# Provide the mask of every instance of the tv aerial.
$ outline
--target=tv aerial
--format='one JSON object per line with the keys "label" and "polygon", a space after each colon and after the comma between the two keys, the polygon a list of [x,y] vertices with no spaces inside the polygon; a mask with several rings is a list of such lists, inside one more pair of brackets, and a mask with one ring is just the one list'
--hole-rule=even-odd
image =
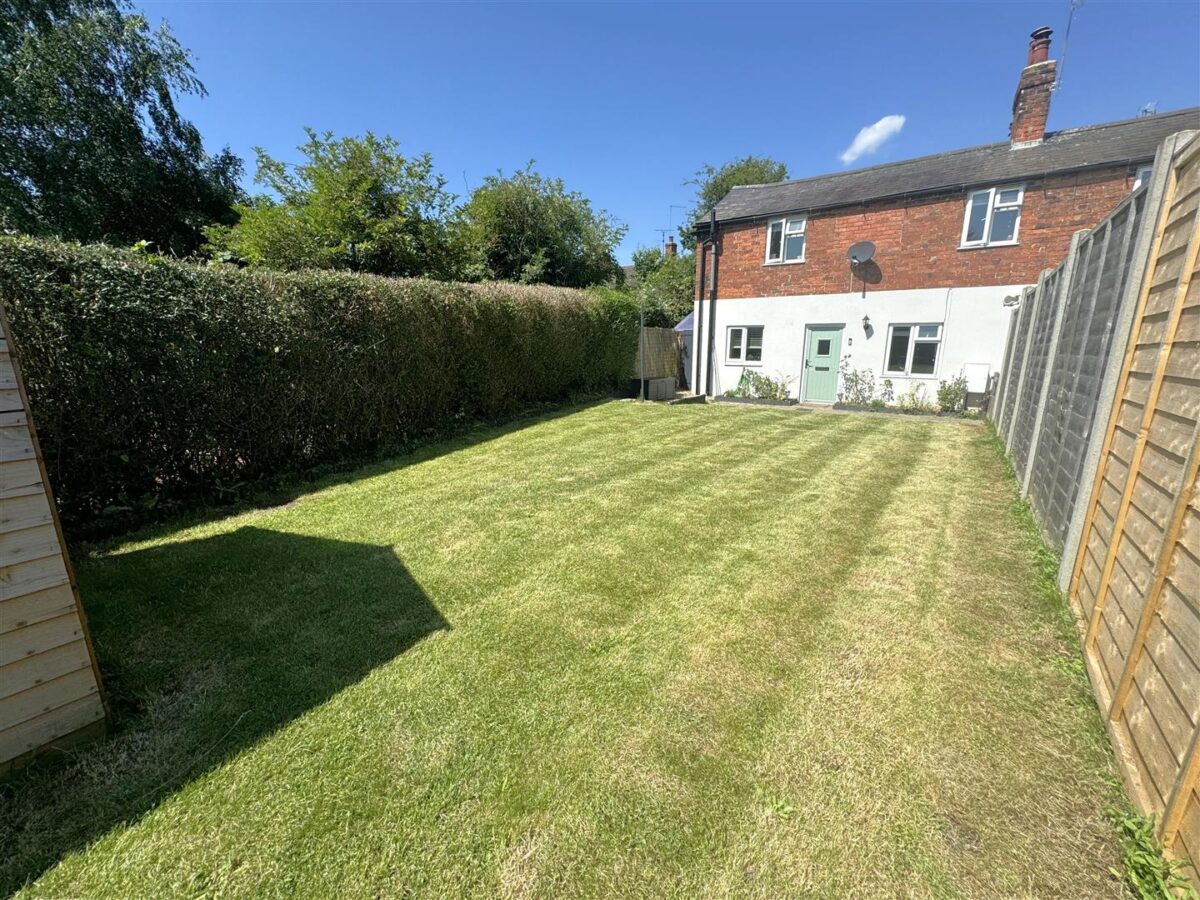
{"label": "tv aerial", "polygon": [[853,281],[856,273],[862,282],[862,295],[865,300],[867,280],[861,267],[870,262],[876,250],[875,243],[868,241],[859,241],[850,246],[846,255],[850,262],[851,275],[850,288],[853,289]]}

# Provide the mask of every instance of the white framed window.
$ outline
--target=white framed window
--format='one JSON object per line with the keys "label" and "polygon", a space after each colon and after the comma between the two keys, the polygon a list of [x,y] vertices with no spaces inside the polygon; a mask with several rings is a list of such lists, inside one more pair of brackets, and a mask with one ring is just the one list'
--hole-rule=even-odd
{"label": "white framed window", "polygon": [[1131,190],[1136,190],[1143,185],[1148,183],[1152,174],[1153,170],[1152,166],[1144,166],[1138,168]]}
{"label": "white framed window", "polygon": [[960,246],[964,248],[1017,244],[1024,189],[1023,185],[1011,185],[973,191],[968,195]]}
{"label": "white framed window", "polygon": [[762,361],[763,326],[736,326],[728,328],[727,339],[727,363],[758,364]]}
{"label": "white framed window", "polygon": [[768,223],[765,264],[794,263],[803,263],[805,256],[806,228],[807,216],[794,216],[772,220]]}
{"label": "white framed window", "polygon": [[933,377],[937,372],[942,334],[942,323],[915,324],[892,324],[889,329],[884,371],[888,374],[921,377]]}

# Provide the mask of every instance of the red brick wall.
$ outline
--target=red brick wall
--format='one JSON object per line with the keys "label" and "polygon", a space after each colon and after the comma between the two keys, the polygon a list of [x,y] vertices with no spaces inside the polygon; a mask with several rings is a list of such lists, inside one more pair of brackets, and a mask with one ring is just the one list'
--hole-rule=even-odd
{"label": "red brick wall", "polygon": [[1010,128],[1010,137],[1013,143],[1019,143],[1042,140],[1045,135],[1045,128],[1048,118],[1052,92],[1056,74],[1056,62],[1051,60],[1029,66],[1022,73],[1013,105],[1013,116]]}
{"label": "red brick wall", "polygon": [[1035,282],[1042,269],[1057,265],[1066,254],[1073,232],[1093,226],[1111,211],[1131,189],[1135,172],[1123,167],[1027,181],[1017,246],[959,250],[967,192],[937,197],[889,201],[810,215],[806,231],[806,261],[800,264],[764,265],[767,219],[719,228],[721,247],[718,282],[719,298],[839,293],[851,291],[847,250],[855,241],[874,241],[880,280],[871,290],[899,290],[934,287],[1003,285]]}

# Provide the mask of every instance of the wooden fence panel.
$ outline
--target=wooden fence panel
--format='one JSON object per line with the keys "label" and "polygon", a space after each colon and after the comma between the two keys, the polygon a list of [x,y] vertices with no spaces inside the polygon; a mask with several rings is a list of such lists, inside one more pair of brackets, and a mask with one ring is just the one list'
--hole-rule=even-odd
{"label": "wooden fence panel", "polygon": [[644,357],[644,378],[678,377],[680,365],[679,344],[679,334],[670,328],[661,328],[649,327],[641,330],[637,356],[634,361],[633,378],[641,377]]}
{"label": "wooden fence panel", "polygon": [[101,729],[107,717],[99,676],[59,522],[46,476],[13,348],[9,344],[7,320],[0,308],[0,773],[54,744],[83,733]]}
{"label": "wooden fence panel", "polygon": [[987,416],[993,423],[998,433],[1002,433],[1003,427],[1002,421],[1009,385],[1009,374],[1012,369],[1012,362],[1021,312],[1019,305],[1010,317],[1005,341],[1003,359],[1000,371],[994,374],[994,394],[988,405]]}
{"label": "wooden fence panel", "polygon": [[1196,487],[1200,470],[1200,138],[1194,138],[1176,149],[1155,220],[1156,224],[1101,449],[1084,515],[1080,545],[1071,564],[1069,595],[1086,624],[1083,637],[1086,663],[1101,707],[1105,712],[1134,797],[1143,810],[1158,816],[1159,835],[1169,853],[1195,860],[1200,849],[1200,751],[1200,490]]}
{"label": "wooden fence panel", "polygon": [[1011,327],[992,420],[1047,541],[1064,552],[1059,580],[1079,618],[1086,666],[1132,798],[1143,813],[1156,815],[1159,835],[1170,855],[1200,860],[1200,486],[1200,135],[1181,132],[1161,145],[1149,186],[1133,193],[1092,230],[1076,234],[1064,263],[1042,274],[1036,287],[1025,289]]}
{"label": "wooden fence panel", "polygon": [[1024,474],[1028,468],[1043,387],[1051,354],[1057,335],[1054,325],[1060,305],[1063,301],[1065,264],[1044,274],[1039,281],[1030,319],[1030,330],[1023,362],[1024,371],[1019,380],[1009,448],[1015,469],[1024,489],[1025,485]]}
{"label": "wooden fence panel", "polygon": [[1086,455],[1107,363],[1111,355],[1116,322],[1126,291],[1138,231],[1144,221],[1148,192],[1133,192],[1108,218],[1078,240],[1075,258],[1063,262],[1067,280],[1057,350],[1046,378],[1044,406],[1025,483],[1029,500],[1042,525],[1044,537],[1056,549],[1062,550],[1076,504]]}
{"label": "wooden fence panel", "polygon": [[1034,311],[1036,292],[1031,288],[1026,288],[1022,293],[1020,304],[1015,315],[1016,323],[1012,331],[1012,346],[1008,358],[1008,370],[1003,374],[1004,384],[1003,397],[998,412],[997,429],[1008,447],[1013,419],[1017,409],[1017,398],[1020,391],[1020,381],[1026,357],[1026,351],[1031,329],[1031,321]]}

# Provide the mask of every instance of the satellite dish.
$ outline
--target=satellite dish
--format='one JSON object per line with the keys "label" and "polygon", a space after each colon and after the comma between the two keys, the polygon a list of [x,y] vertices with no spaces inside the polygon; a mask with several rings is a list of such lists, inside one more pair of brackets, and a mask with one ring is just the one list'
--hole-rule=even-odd
{"label": "satellite dish", "polygon": [[869,261],[872,257],[876,249],[875,245],[869,241],[860,241],[852,245],[847,252],[847,256],[852,264],[860,264]]}
{"label": "satellite dish", "polygon": [[[850,261],[851,275],[850,287],[853,291],[853,282],[856,275],[862,280],[862,295],[865,300],[868,274],[872,268],[875,274],[879,275],[879,267],[873,263],[869,268],[866,264],[870,262],[876,249],[874,243],[867,241],[861,241],[853,244],[847,251],[847,256]],[[880,279],[876,278],[873,283],[878,283]]]}

